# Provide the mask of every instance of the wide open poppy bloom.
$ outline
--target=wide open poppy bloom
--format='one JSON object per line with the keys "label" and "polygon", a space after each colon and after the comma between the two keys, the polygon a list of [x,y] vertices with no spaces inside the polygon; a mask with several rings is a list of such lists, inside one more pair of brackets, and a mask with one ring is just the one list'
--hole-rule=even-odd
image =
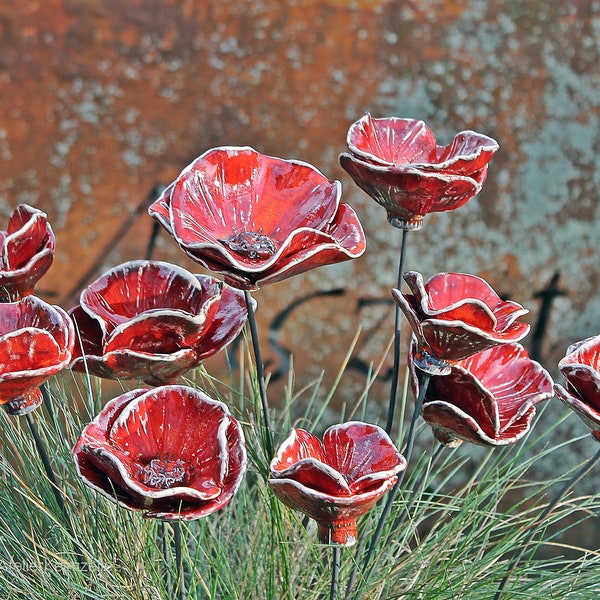
{"label": "wide open poppy bloom", "polygon": [[499,148],[498,143],[490,137],[471,131],[463,131],[457,134],[449,145],[441,146],[437,144],[434,134],[423,121],[393,117],[376,119],[367,114],[348,128],[347,143],[350,152],[340,154],[340,164],[348,172],[359,187],[386,209],[389,221],[393,226],[410,230],[420,229],[424,215],[433,212],[449,211],[460,207],[481,190],[487,175],[488,163]]}
{"label": "wide open poppy bloom", "polygon": [[377,426],[359,422],[349,422],[331,427],[325,431],[322,442],[314,435],[302,429],[294,429],[288,438],[280,447],[270,466],[271,477],[268,482],[277,496],[288,506],[304,513],[317,521],[320,542],[346,546],[354,545],[357,538],[356,519],[370,509],[397,481],[397,474],[406,468],[406,462],[386,433]]}
{"label": "wide open poppy bloom", "polygon": [[81,345],[75,345],[73,368],[80,371],[86,370],[100,377],[129,379],[139,378],[151,385],[170,383],[177,377],[220,350],[238,335],[247,320],[247,310],[243,293],[228,286],[212,277],[204,275],[195,276],[183,269],[165,262],[140,260],[128,262],[113,268],[91,284],[82,292],[79,305],[70,311],[80,332]]}
{"label": "wide open poppy bloom", "polygon": [[[451,364],[450,372],[445,375],[432,375],[426,390],[422,413],[424,420],[432,426],[439,441],[450,445],[459,440],[466,440],[480,445],[495,446],[515,443],[529,431],[535,412],[535,404],[553,397],[553,381],[547,371],[538,363],[530,359],[526,351],[519,343],[498,345]],[[414,394],[419,394],[424,373],[409,360]],[[417,347],[414,339],[411,345],[411,359]]]}
{"label": "wide open poppy bloom", "polygon": [[35,284],[47,272],[53,261],[54,256],[55,236],[47,220],[47,215],[41,211],[26,204],[21,204],[11,214],[6,232],[0,230],[0,302],[13,302],[33,293]]}
{"label": "wide open poppy bloom", "polygon": [[213,400],[200,391],[184,386],[164,386],[153,389],[136,389],[111,400],[89,425],[85,427],[73,449],[73,454],[79,475],[91,487],[110,499],[127,508],[145,510],[144,516],[169,520],[194,520],[217,511],[229,502],[239,487],[246,469],[247,459],[242,429],[223,403]]}
{"label": "wide open poppy bloom", "polygon": [[16,302],[0,303],[0,403],[9,414],[22,415],[32,411],[42,402],[42,396],[39,386],[52,376],[68,366],[75,341],[75,334],[73,324],[66,312],[59,307],[50,305],[35,296],[30,295]]}
{"label": "wide open poppy bloom", "polygon": [[421,354],[429,355],[440,361],[456,361],[497,344],[516,342],[526,336],[529,330],[528,324],[516,320],[529,311],[516,302],[502,300],[484,280],[474,275],[454,273],[440,273],[435,275],[425,284],[420,273],[410,271],[403,275],[411,293],[403,293],[396,289],[391,290],[393,297],[407,318],[419,345]]}
{"label": "wide open poppy bloom", "polygon": [[558,366],[565,379],[566,387],[555,384],[555,390],[557,397],[570,407],[592,430],[592,435],[600,442],[600,335],[575,343],[569,347],[565,356],[559,361]]}
{"label": "wide open poppy bloom", "polygon": [[149,213],[163,225],[189,257],[213,271],[223,274],[227,283],[242,289],[255,289],[316,267],[356,258],[364,252],[366,243],[364,233],[355,212],[347,205],[340,202],[341,186],[338,181],[330,181],[314,167],[306,163],[266,156],[249,147],[220,147],[208,151],[190,164],[150,207]]}

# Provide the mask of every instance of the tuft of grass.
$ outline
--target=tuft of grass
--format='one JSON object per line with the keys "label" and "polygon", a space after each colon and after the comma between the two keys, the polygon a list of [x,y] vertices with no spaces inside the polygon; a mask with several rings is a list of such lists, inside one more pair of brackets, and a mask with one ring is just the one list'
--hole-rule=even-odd
{"label": "tuft of grass", "polygon": [[[537,459],[552,457],[558,466],[564,449],[581,441],[578,437],[557,445],[555,431],[561,420],[544,429],[535,429],[516,446],[470,454],[466,445],[455,449],[439,448],[426,426],[419,427],[420,444],[377,547],[369,574],[357,573],[361,599],[487,599],[493,597],[517,549],[525,542],[532,526],[537,528],[530,547],[537,550],[535,560],[524,560],[511,575],[503,598],[581,598],[600,585],[600,552],[569,542],[568,531],[591,523],[600,509],[600,496],[573,493],[562,500],[541,527],[536,520],[555,492],[572,474],[558,469],[554,477],[538,481],[532,476]],[[0,596],[18,599],[172,600],[177,584],[172,525],[144,519],[140,514],[122,508],[93,492],[77,478],[70,451],[83,427],[108,399],[105,387],[97,379],[66,372],[49,381],[49,404],[35,411],[35,419],[47,447],[73,528],[66,525],[23,419],[0,415]],[[279,503],[264,481],[268,466],[263,433],[255,418],[255,382],[233,367],[225,380],[217,380],[200,367],[185,382],[226,403],[245,428],[250,467],[239,492],[226,508],[204,519],[182,524],[184,570],[188,599],[318,600],[329,597],[331,578],[331,548],[316,542],[316,524]],[[279,443],[295,425],[320,433],[325,426],[330,404],[350,357],[348,352],[331,389],[323,391],[321,379],[297,390],[292,369],[273,417],[275,438]],[[359,569],[382,507],[381,503],[359,521],[360,543],[341,552],[339,598],[344,597],[345,584],[357,564]],[[349,418],[359,418],[367,412],[369,381],[359,398],[343,400],[341,412]],[[72,548],[82,548],[89,569],[82,573]],[[410,413],[411,398],[406,384],[399,411]],[[237,363],[252,363],[247,353]]]}

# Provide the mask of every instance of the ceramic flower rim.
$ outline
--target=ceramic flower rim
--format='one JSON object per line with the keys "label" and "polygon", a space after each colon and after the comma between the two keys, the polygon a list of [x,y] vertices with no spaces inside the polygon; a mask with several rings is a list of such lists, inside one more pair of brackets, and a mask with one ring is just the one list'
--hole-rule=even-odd
{"label": "ceramic flower rim", "polygon": [[[530,359],[524,347],[516,343],[497,345],[454,363],[445,375],[437,377],[430,382],[421,413],[424,419],[436,430],[449,434],[450,438],[474,441],[472,434],[483,443],[494,446],[515,443],[528,430],[535,412],[535,404],[553,397],[553,383],[550,374],[537,362]],[[419,393],[421,382],[414,358],[417,347],[414,337],[411,346],[409,363],[415,394]]]}
{"label": "ceramic flower rim", "polygon": [[178,363],[180,360],[188,355],[193,358],[194,364],[196,361],[196,353],[193,348],[183,348],[175,352],[169,353],[146,352],[139,350],[132,350],[128,348],[121,348],[112,350],[107,349],[104,353],[102,357],[96,357],[89,355],[83,355],[82,360],[88,360],[91,358],[100,358],[102,362],[111,362],[111,357],[124,356],[143,359],[144,361],[155,362],[159,364],[170,363]]}
{"label": "ceramic flower rim", "polygon": [[524,338],[529,331],[530,325],[522,323],[523,327],[517,329],[514,333],[510,334],[504,330],[499,331],[495,330],[491,332],[466,323],[459,320],[454,321],[441,319],[426,319],[420,323],[421,329],[433,328],[431,329],[450,328],[454,327],[462,329],[468,332],[473,333],[492,342],[517,342]]}
{"label": "ceramic flower rim", "polygon": [[[308,466],[323,473],[325,477],[334,481],[346,495],[352,494],[356,495],[361,494],[360,490],[364,485],[394,476],[407,465],[404,458],[397,452],[398,464],[391,469],[377,471],[365,474],[349,483],[341,473],[330,465],[314,457],[305,457],[284,468],[277,468],[282,462],[282,457],[298,440],[298,432],[294,429],[288,438],[282,443],[277,454],[271,461],[271,474],[274,479],[288,479]],[[343,428],[350,424],[363,424],[358,422],[348,422],[344,424],[333,425],[328,431],[333,431],[338,428]],[[381,438],[389,442],[390,448],[394,447],[392,442],[385,432],[379,432]]]}
{"label": "ceramic flower rim", "polygon": [[474,188],[472,195],[476,194],[483,188],[483,182],[474,176],[483,171],[487,170],[487,165],[478,170],[471,175],[457,174],[427,170],[414,163],[404,166],[391,163],[388,164],[378,158],[376,163],[366,159],[361,159],[353,153],[352,154],[346,153],[342,153],[339,157],[344,157],[344,159],[355,163],[370,171],[377,172],[383,175],[399,175],[408,176],[412,175],[424,179],[433,180],[449,184],[453,184],[457,182],[463,182]]}
{"label": "ceramic flower rim", "polygon": [[[529,427],[531,420],[535,414],[535,405],[528,403],[525,411],[521,416],[528,416],[526,427],[523,427],[522,431],[510,437],[493,438],[486,434],[477,421],[477,420],[454,405],[444,401],[432,401],[426,403],[426,407],[439,407],[446,411],[455,415],[458,421],[466,423],[475,433],[481,440],[492,446],[509,445],[514,443],[523,437],[529,431]],[[467,441],[473,441],[459,435],[453,430],[439,425],[437,421],[426,419],[429,424],[454,438],[467,439]],[[501,430],[506,431],[507,427]],[[529,410],[529,415],[526,414]]]}
{"label": "ceramic flower rim", "polygon": [[[412,290],[415,285],[418,292],[414,296],[424,314],[433,317],[447,313],[467,305],[481,309],[489,318],[495,330],[499,322],[496,314],[486,302],[476,297],[465,297],[455,302],[438,309],[433,308],[430,304],[431,298],[421,274],[414,271],[410,271],[404,274],[404,279]],[[428,281],[428,286],[433,281],[455,276],[466,279],[477,283],[488,292],[490,298],[496,302],[494,307],[502,307],[503,323],[503,330],[508,328],[515,320],[524,315],[528,314],[529,310],[514,301],[503,301],[485,280],[475,275],[446,272],[437,274]],[[401,292],[393,291],[395,296]],[[509,313],[506,309],[513,309]]]}
{"label": "ceramic flower rim", "polygon": [[[356,258],[364,253],[366,247],[364,243],[359,244],[357,249],[346,248],[340,244],[340,240],[332,235],[315,227],[297,227],[281,239],[272,238],[279,246],[269,258],[252,263],[237,258],[235,253],[223,244],[215,245],[218,241],[210,231],[203,230],[203,234],[209,239],[204,242],[188,242],[179,227],[172,225],[178,221],[175,217],[178,211],[176,203],[170,202],[167,207],[164,202],[156,202],[150,211],[173,236],[182,249],[195,260],[205,263],[208,259],[198,256],[195,252],[210,250],[210,254],[219,255],[228,267],[255,274],[267,271],[281,261],[282,257],[290,254],[290,248],[297,244],[302,250],[291,253],[296,261],[277,270],[278,274],[294,268],[299,260],[304,261],[313,256],[328,250],[333,250],[350,258]],[[330,181],[317,169],[308,163],[296,160],[286,160],[264,155],[266,159],[309,169],[324,179],[323,183],[330,186],[333,194],[332,204],[320,224],[332,229],[343,229],[349,219],[355,229],[346,233],[365,237],[355,211],[347,205],[340,202],[341,196],[341,184],[338,180]],[[164,191],[162,197],[171,196],[178,186],[190,186],[185,176],[194,171],[197,163],[216,151],[237,153],[244,152],[258,153],[251,147],[224,146],[207,151],[184,169],[173,184]],[[308,238],[315,238],[308,249],[303,251],[304,240]],[[267,274],[262,282],[270,280]]]}
{"label": "ceramic flower rim", "polygon": [[[363,509],[363,502],[373,499],[376,500],[395,484],[397,480],[397,476],[395,475],[386,480],[382,481],[380,485],[365,492],[354,493],[348,496],[332,495],[310,488],[295,480],[283,477],[273,477],[268,479],[268,483],[273,486],[277,486],[290,485],[312,500],[317,500],[327,504],[331,504],[340,508],[353,508],[357,505],[357,510]],[[368,507],[363,510],[365,513]]]}
{"label": "ceramic flower rim", "polygon": [[[533,393],[525,391],[521,394],[527,397],[512,417],[502,425],[500,421],[500,406],[503,397],[501,393],[507,395],[511,392],[510,388],[501,387],[499,393],[494,391],[483,383],[474,371],[464,367],[460,362],[454,362],[452,366],[452,370],[466,376],[488,401],[486,404],[495,434],[498,435],[505,431],[521,418],[536,404],[552,395],[550,390],[540,390]],[[520,377],[530,383],[535,375],[551,381],[549,373],[536,361],[530,360],[524,348],[519,344],[514,344],[515,354],[510,361],[521,361],[529,364],[534,373],[522,373]],[[468,416],[464,411],[453,404],[440,400],[426,400],[425,404],[429,406],[438,405],[444,405],[450,410],[461,416]],[[464,361],[470,363],[473,356]],[[511,379],[511,384],[516,380]]]}
{"label": "ceramic flower rim", "polygon": [[49,332],[31,327],[26,327],[2,336],[2,344],[10,346],[11,342],[25,336],[36,337],[43,338],[52,348],[56,350],[55,363],[35,369],[26,369],[18,371],[14,370],[0,375],[0,381],[8,381],[25,377],[30,378],[38,376],[45,376],[49,377],[53,374],[61,370],[67,365],[70,360],[71,356],[70,352],[62,349],[55,339]]}
{"label": "ceramic flower rim", "polygon": [[[80,298],[80,305],[83,311],[93,319],[101,329],[103,337],[107,336],[110,327],[111,336],[114,332],[114,329],[151,318],[155,318],[172,314],[176,316],[184,316],[200,325],[206,320],[206,316],[213,305],[219,301],[222,291],[222,283],[219,290],[211,297],[204,291],[199,280],[193,275],[181,267],[166,262],[158,261],[140,260],[126,262],[111,269],[105,273],[82,292]],[[206,296],[206,300],[202,304],[200,312],[195,315],[182,309],[162,307],[144,310],[139,314],[131,317],[127,317],[120,314],[108,311],[99,303],[94,301],[95,296],[103,297],[102,291],[94,289],[103,282],[107,282],[121,273],[128,273],[139,272],[151,269],[163,269],[170,272],[189,287],[190,295],[195,293]],[[123,318],[122,322],[117,324],[116,317]]]}
{"label": "ceramic flower rim", "polygon": [[30,218],[18,229],[9,234],[6,233],[2,242],[2,247],[3,251],[0,259],[2,268],[6,268],[9,273],[13,276],[25,274],[32,269],[33,264],[42,260],[48,255],[53,256],[54,246],[53,240],[50,240],[46,247],[34,253],[26,263],[21,267],[14,269],[6,262],[11,253],[10,246],[16,243],[19,238],[30,239],[32,230],[39,225],[39,221],[44,221],[44,227],[46,231],[52,235],[52,230],[50,226],[46,221],[47,217],[46,213],[27,205],[21,204],[16,210],[23,208]]}
{"label": "ceramic flower rim", "polygon": [[416,129],[427,137],[429,142],[436,150],[441,149],[447,150],[456,142],[463,138],[471,137],[481,142],[473,151],[465,154],[457,153],[453,158],[440,162],[415,162],[407,163],[413,169],[422,173],[421,169],[436,170],[441,170],[450,168],[459,162],[474,162],[484,153],[496,153],[500,146],[493,138],[471,130],[465,130],[457,133],[450,144],[443,146],[439,146],[431,129],[421,120],[396,117],[380,118],[373,118],[368,112],[349,128],[346,141],[349,149],[356,156],[362,156],[371,163],[379,163],[402,170],[399,163],[388,161],[377,155],[362,149],[353,142],[357,130],[364,131],[367,127],[374,129],[381,123],[415,125],[412,129]]}
{"label": "ceramic flower rim", "polygon": [[[130,330],[137,330],[140,326],[150,325],[154,322],[158,324],[163,323],[168,323],[170,327],[176,331],[181,332],[179,336],[184,344],[193,344],[196,338],[201,334],[203,327],[206,322],[206,317],[211,305],[219,301],[219,297],[209,299],[203,306],[201,312],[194,315],[178,309],[153,309],[142,313],[130,319],[114,328],[106,338],[104,345],[107,353],[114,344],[119,344],[121,338],[127,339]],[[150,326],[143,331],[150,331]],[[182,334],[185,329],[185,335]]]}
{"label": "ceramic flower rim", "polygon": [[567,349],[565,356],[558,362],[558,367],[561,372],[566,370],[569,373],[575,373],[580,370],[585,372],[589,372],[592,376],[600,381],[600,374],[596,368],[589,364],[581,362],[578,360],[581,355],[591,350],[595,346],[599,346],[597,362],[600,364],[600,335],[596,335],[570,345]]}
{"label": "ceramic flower rim", "polygon": [[600,442],[600,413],[590,406],[579,397],[571,393],[561,385],[555,383],[554,388],[557,397],[577,414],[588,427],[592,430],[592,434],[595,439]]}
{"label": "ceramic flower rim", "polygon": [[[241,484],[247,463],[247,457],[245,451],[240,455],[240,466],[237,479],[224,490],[223,485],[229,470],[229,459],[227,439],[227,431],[231,425],[235,423],[240,445],[244,444],[243,431],[237,422],[233,420],[226,405],[203,394],[197,401],[221,412],[221,416],[216,433],[219,465],[218,479],[207,492],[183,485],[163,489],[147,486],[132,478],[124,464],[119,458],[119,454],[126,454],[125,450],[116,445],[111,444],[111,435],[120,428],[127,428],[127,420],[138,407],[156,394],[158,389],[149,389],[136,396],[142,390],[135,390],[111,400],[85,429],[98,430],[106,437],[101,440],[92,439],[88,442],[78,442],[74,456],[78,474],[89,486],[104,496],[131,510],[132,505],[94,483],[83,473],[80,463],[80,454],[95,463],[98,458],[113,467],[125,485],[125,491],[144,499],[144,508],[150,509],[154,500],[162,500],[177,497],[183,502],[196,501],[225,500],[232,496]],[[178,512],[157,508],[144,515],[159,518]],[[160,388],[160,394],[167,394],[171,388],[176,389],[183,386],[164,386]],[[185,518],[185,506],[182,506],[182,518]],[[113,420],[109,430],[104,426]],[[194,513],[198,513],[198,509],[194,508]],[[98,436],[95,431],[92,435]]]}
{"label": "ceramic flower rim", "polygon": [[58,353],[68,355],[67,361],[70,360],[70,351],[75,339],[75,331],[73,323],[69,315],[59,306],[48,304],[36,296],[30,295],[24,297],[18,301],[4,304],[5,308],[10,305],[14,310],[21,306],[29,306],[33,312],[38,311],[42,311],[53,321],[38,328],[35,324],[30,325],[20,326],[16,321],[14,330],[0,335],[5,338],[14,336],[24,331],[37,334],[46,334],[50,335],[59,348],[64,344],[64,350]]}
{"label": "ceramic flower rim", "polygon": [[[308,466],[322,473],[325,477],[329,478],[339,485],[342,491],[354,498],[370,495],[370,492],[360,492],[360,488],[365,485],[395,476],[399,472],[406,468],[406,460],[396,449],[391,439],[385,431],[373,426],[372,434],[376,434],[388,447],[390,451],[394,451],[398,463],[390,469],[370,472],[359,477],[349,483],[341,472],[330,465],[312,456],[308,456],[296,461],[288,466],[278,467],[284,464],[283,458],[286,453],[298,443],[299,439],[298,430],[293,429],[287,439],[281,444],[277,453],[270,463],[271,477],[275,480],[287,480],[292,481],[291,477]],[[332,435],[338,430],[344,431],[353,426],[364,426],[364,423],[357,421],[351,421],[331,426],[326,433]],[[316,494],[321,494],[330,498],[343,498],[349,496],[341,496],[320,492],[296,482],[300,486],[308,492]],[[315,441],[319,440],[315,437]]]}
{"label": "ceramic flower rim", "polygon": [[[17,279],[21,277],[28,277],[31,271],[36,269],[37,264],[46,260],[48,256],[53,257],[54,252],[53,248],[47,248],[37,253],[24,265],[15,269],[8,267],[4,272],[0,272],[0,281],[9,277],[12,279]],[[44,274],[36,276],[36,280]]]}
{"label": "ceramic flower rim", "polygon": [[[284,255],[288,255],[288,249],[297,242],[296,238],[302,240],[308,237],[321,239],[316,245],[312,243],[308,250],[302,248],[303,240],[301,245],[302,250],[291,253],[296,260],[285,267],[277,269],[277,273],[282,273],[296,266],[299,261],[305,262],[309,258],[329,250],[344,254],[350,258],[357,258],[363,254],[367,246],[363,244],[359,251],[344,248],[334,236],[315,229],[302,227],[295,230],[285,241],[271,258],[261,264],[254,266],[239,260],[225,246],[221,247],[215,246],[214,242],[188,243],[175,236],[176,241],[182,245],[182,249],[192,258],[201,262],[209,262],[192,251],[208,249],[213,250],[227,262],[223,267],[233,268],[256,274],[267,271],[274,266]],[[340,210],[350,210],[350,208],[345,209],[341,206]],[[268,274],[264,280],[269,279]]]}
{"label": "ceramic flower rim", "polygon": [[597,405],[600,399],[600,334],[575,343],[569,346],[565,356],[559,361],[558,366],[566,381],[566,388],[556,383],[554,387],[557,397],[575,411],[582,420],[591,428],[593,437],[600,442],[600,413]]}
{"label": "ceramic flower rim", "polygon": [[[466,323],[460,320],[428,319],[421,321],[407,315],[407,317],[411,322],[414,333],[418,336],[420,344],[429,348],[430,345],[425,334],[426,329],[437,331],[444,329],[460,329],[473,334],[482,340],[485,339],[489,344],[520,341],[526,336],[530,328],[529,324],[521,323],[523,327],[519,328],[510,335],[505,331],[488,331]],[[391,291],[398,303],[402,303],[408,309],[410,306],[396,289]]]}

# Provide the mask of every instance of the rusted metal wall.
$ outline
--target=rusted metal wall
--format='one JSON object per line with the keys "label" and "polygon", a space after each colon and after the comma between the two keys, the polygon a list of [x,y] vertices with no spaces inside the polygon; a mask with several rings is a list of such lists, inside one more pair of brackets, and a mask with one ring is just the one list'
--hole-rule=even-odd
{"label": "rusted metal wall", "polygon": [[[4,218],[22,201],[47,211],[57,236],[57,259],[38,289],[47,299],[70,308],[85,280],[119,262],[144,256],[152,225],[143,201],[157,183],[169,183],[184,165],[208,148],[222,144],[251,145],[263,153],[308,161],[344,184],[344,199],[356,207],[365,225],[370,248],[359,261],[322,269],[267,288],[257,294],[262,331],[295,300],[315,292],[337,290],[295,308],[275,329],[280,343],[295,351],[296,377],[303,383],[318,375],[324,366],[333,374],[360,322],[363,328],[356,355],[367,362],[377,359],[394,326],[389,291],[395,284],[400,233],[387,225],[384,211],[355,187],[337,163],[348,126],[368,110],[374,115],[424,118],[445,144],[458,129],[472,128],[497,138],[501,145],[481,194],[455,213],[427,216],[424,230],[410,235],[407,266],[429,276],[440,270],[454,270],[481,274],[502,294],[529,306],[534,324],[542,302],[534,295],[547,287],[555,273],[561,274],[557,286],[566,293],[555,298],[543,338],[542,359],[551,371],[569,342],[600,332],[598,229],[600,78],[600,5],[597,1],[543,2],[536,0],[355,0],[235,0],[53,0],[23,2],[6,0],[0,4],[0,211]],[[357,359],[338,404],[358,395],[365,382]],[[155,255],[196,270],[162,234]],[[271,370],[277,370],[278,354],[265,347]],[[385,384],[372,395],[385,399]]]}

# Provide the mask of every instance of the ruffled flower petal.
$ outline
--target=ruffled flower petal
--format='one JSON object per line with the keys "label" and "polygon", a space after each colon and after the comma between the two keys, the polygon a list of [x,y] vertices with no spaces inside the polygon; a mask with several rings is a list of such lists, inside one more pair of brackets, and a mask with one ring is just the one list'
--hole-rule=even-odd
{"label": "ruffled flower petal", "polygon": [[80,342],[76,347],[72,363],[73,369],[92,373],[101,377],[132,379],[139,378],[152,385],[159,385],[170,382],[223,348],[239,334],[247,319],[247,309],[243,293],[210,276],[194,276],[181,268],[160,261],[132,261],[116,267],[91,284],[81,293],[81,303],[70,311],[78,327]]}
{"label": "ruffled flower petal", "polygon": [[355,543],[357,537],[356,518],[366,512],[397,481],[397,474],[406,468],[406,461],[397,450],[387,434],[377,426],[359,422],[350,422],[331,427],[324,433],[323,442],[311,433],[301,429],[295,429],[280,447],[270,466],[271,477],[268,481],[274,492],[285,504],[303,512],[318,521],[319,538],[322,542],[348,546]]}
{"label": "ruffled flower petal", "polygon": [[210,150],[191,163],[149,209],[149,213],[163,225],[189,257],[212,271],[222,273],[227,283],[241,289],[254,289],[322,265],[339,262],[360,256],[365,250],[364,232],[353,209],[340,203],[341,187],[339,182],[329,180],[315,168],[306,163],[263,155],[248,147],[222,147]]}
{"label": "ruffled flower petal", "polygon": [[425,214],[457,209],[479,192],[486,178],[489,162],[499,148],[498,143],[491,138],[473,131],[460,131],[448,146],[439,146],[433,133],[423,121],[396,117],[375,119],[368,114],[351,125],[347,137],[348,153],[340,154],[340,163],[360,188],[386,209],[389,221],[393,226],[408,230],[421,228]]}
{"label": "ruffled flower petal", "polygon": [[223,404],[212,399],[197,390],[183,386],[163,386],[153,390],[138,389],[113,399],[83,431],[73,451],[78,472],[86,483],[104,495],[128,508],[146,510],[146,517],[166,519],[196,519],[220,509],[229,501],[239,486],[246,468],[245,442],[241,428]]}

